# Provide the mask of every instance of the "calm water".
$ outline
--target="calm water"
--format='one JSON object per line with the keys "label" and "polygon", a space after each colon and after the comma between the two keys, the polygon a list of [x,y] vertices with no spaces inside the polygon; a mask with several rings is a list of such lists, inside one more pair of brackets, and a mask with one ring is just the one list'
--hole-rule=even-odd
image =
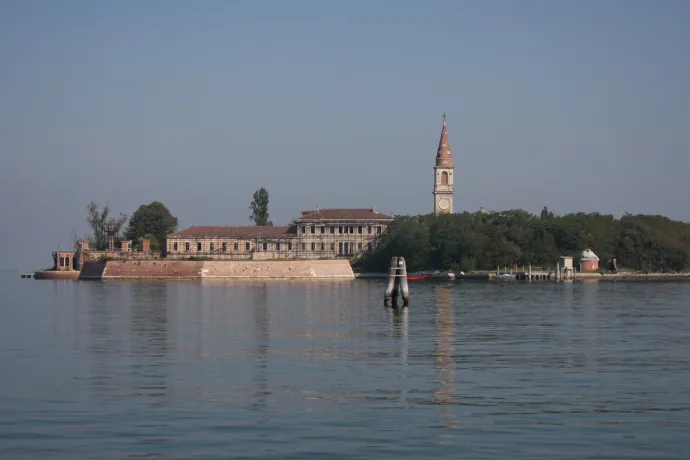
{"label": "calm water", "polygon": [[414,297],[408,311],[398,314],[382,308],[383,283],[378,281],[328,282],[66,282],[20,280],[15,272],[0,275],[3,298],[0,311],[0,459],[70,459],[150,457],[201,458],[470,458],[553,459],[576,458],[688,458],[690,444],[690,283],[617,283],[497,285],[479,282],[411,283]]}

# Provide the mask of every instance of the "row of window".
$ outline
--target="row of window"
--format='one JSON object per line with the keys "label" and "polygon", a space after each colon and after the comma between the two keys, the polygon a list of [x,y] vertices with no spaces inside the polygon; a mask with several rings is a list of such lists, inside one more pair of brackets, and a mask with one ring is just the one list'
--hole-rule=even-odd
{"label": "row of window", "polygon": [[[221,252],[227,252],[227,242],[223,242],[220,248]],[[197,252],[202,252],[202,245],[201,241],[196,243],[197,249],[196,247]],[[215,252],[216,250],[214,242],[211,242],[209,246],[210,252]],[[188,252],[190,251],[191,247],[190,243],[186,241],[185,246],[185,251]],[[173,251],[178,251],[179,247],[178,242],[173,242]],[[235,251],[239,250],[239,243],[234,241],[233,248]],[[251,246],[250,242],[245,242],[245,248],[248,252],[250,250]],[[292,243],[288,243],[288,249],[292,249]],[[280,243],[275,243],[278,249],[280,247]],[[268,244],[264,243],[264,247]]]}
{"label": "row of window", "polygon": [[[355,234],[355,226],[338,226],[338,234]],[[311,224],[310,229],[310,233],[315,234],[317,233],[317,226]],[[357,233],[362,235],[363,231],[363,226],[359,225],[361,226],[357,226]],[[301,229],[302,234],[307,234],[307,226],[303,225]],[[367,228],[367,233],[372,235],[373,228],[370,224]],[[322,234],[326,233],[326,226],[320,226],[320,233]],[[378,234],[382,233],[382,226],[376,226],[376,233]],[[331,225],[329,229],[331,234],[334,234],[336,227]]]}
{"label": "row of window", "polygon": [[[339,252],[342,254],[352,253],[354,250],[354,242],[339,242]],[[318,246],[316,242],[311,242],[310,247],[311,251],[326,251],[326,243],[322,242]],[[197,253],[202,251],[202,243],[197,241],[196,246]],[[264,241],[260,247],[264,251],[268,251],[268,243]],[[223,242],[221,248],[221,252],[227,252],[227,242]],[[191,250],[191,244],[187,241],[185,244],[185,251],[188,252]],[[215,252],[215,245],[212,241],[209,245],[210,252]],[[250,242],[245,242],[245,250],[249,251],[252,248]],[[281,251],[281,243],[277,242],[275,245],[275,251]],[[173,251],[177,252],[179,247],[177,242],[173,242]],[[233,249],[235,251],[239,250],[239,243],[234,241]],[[306,252],[307,249],[307,243],[303,242],[301,245],[301,249]],[[286,243],[288,251],[291,251],[293,247],[292,242]],[[335,251],[335,243],[331,241],[330,246],[331,251]],[[359,251],[363,250],[363,243],[359,242],[357,245]],[[367,245],[367,249],[374,247],[370,241]]]}
{"label": "row of window", "polygon": [[[354,253],[354,242],[339,242],[339,253],[343,254]],[[319,247],[316,242],[311,242],[310,247],[311,251],[318,251],[316,250],[325,251],[326,247],[324,242],[321,242]],[[357,246],[359,251],[363,251],[363,243],[358,241]],[[307,251],[307,243],[302,242],[301,247],[302,251]],[[331,242],[330,245],[330,251],[335,251],[335,243]],[[370,241],[367,245],[367,249],[371,249],[373,247]]]}
{"label": "row of window", "polygon": [[60,259],[59,263],[60,267],[69,267],[70,265],[70,257],[68,256],[66,257],[60,257]]}

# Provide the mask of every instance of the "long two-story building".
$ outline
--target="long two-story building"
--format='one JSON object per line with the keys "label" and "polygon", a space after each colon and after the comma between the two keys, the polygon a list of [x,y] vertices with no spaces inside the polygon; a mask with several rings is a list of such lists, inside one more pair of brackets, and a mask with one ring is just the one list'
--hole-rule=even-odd
{"label": "long two-story building", "polygon": [[289,226],[192,226],[167,236],[166,256],[170,258],[207,257],[218,259],[313,259],[350,258],[376,246],[379,238],[386,230],[395,216],[377,212],[374,208],[364,209],[318,209],[310,211],[303,211],[301,216]]}

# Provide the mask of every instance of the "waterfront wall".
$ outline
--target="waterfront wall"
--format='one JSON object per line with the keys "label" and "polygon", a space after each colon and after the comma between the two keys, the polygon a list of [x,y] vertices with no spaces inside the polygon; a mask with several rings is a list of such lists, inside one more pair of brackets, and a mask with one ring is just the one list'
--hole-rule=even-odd
{"label": "waterfront wall", "polygon": [[34,273],[34,278],[38,280],[78,280],[80,273],[79,271],[69,271],[47,270],[42,270]]}
{"label": "waterfront wall", "polygon": [[[131,260],[127,261],[85,262],[81,272],[70,272],[75,275],[68,279],[96,280],[101,279],[191,279],[209,278],[274,279],[354,279],[354,274],[348,260],[302,260],[280,261],[189,261],[159,260],[139,261]],[[45,274],[49,272],[37,272],[37,278],[39,273]],[[41,276],[49,280],[50,276]]]}

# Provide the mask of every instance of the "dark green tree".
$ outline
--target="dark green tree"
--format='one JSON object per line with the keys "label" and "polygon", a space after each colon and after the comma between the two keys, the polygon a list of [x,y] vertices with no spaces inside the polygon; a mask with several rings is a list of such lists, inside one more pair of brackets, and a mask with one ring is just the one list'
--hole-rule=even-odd
{"label": "dark green tree", "polygon": [[177,217],[173,216],[165,205],[157,200],[146,205],[142,205],[135,211],[130,220],[128,228],[125,234],[126,238],[133,241],[136,247],[139,247],[143,238],[151,239],[151,250],[158,250],[165,241],[168,234],[175,232],[178,226],[178,221]]}
{"label": "dark green tree", "polygon": [[249,218],[257,226],[272,226],[273,224],[269,219],[268,205],[269,203],[269,195],[267,191],[263,186],[260,189],[254,192],[252,201],[249,208],[252,214]]}
{"label": "dark green tree", "polygon": [[463,213],[444,215],[398,216],[382,236],[376,249],[365,253],[354,265],[358,270],[385,272],[392,256],[405,256],[410,271],[425,269],[468,270],[472,269],[495,270],[497,266],[525,265],[542,266],[553,266],[561,255],[571,255],[578,264],[583,249],[590,248],[599,256],[601,269],[607,269],[615,258],[619,268],[655,271],[677,271],[690,270],[690,224],[672,220],[662,216],[626,215],[617,220],[614,216],[595,213],[576,213],[559,216],[544,208],[538,217],[522,210],[511,210],[487,214],[479,213]]}
{"label": "dark green tree", "polygon": [[[91,201],[87,207],[88,212],[87,221],[92,230],[92,241],[94,249],[99,250],[106,250],[108,241],[107,243],[106,223],[109,219],[109,207],[106,205],[101,211],[95,202]],[[127,222],[127,216],[124,214],[120,214],[119,218],[113,220],[121,227]]]}

